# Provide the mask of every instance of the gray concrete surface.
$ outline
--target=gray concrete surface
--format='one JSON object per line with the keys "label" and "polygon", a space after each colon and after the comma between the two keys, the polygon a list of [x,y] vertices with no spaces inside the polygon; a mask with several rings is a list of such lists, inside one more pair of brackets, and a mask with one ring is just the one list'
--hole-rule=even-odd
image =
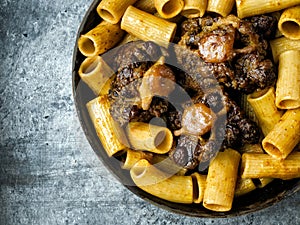
{"label": "gray concrete surface", "polygon": [[146,202],[135,196],[122,186],[106,169],[96,157],[86,139],[81,128],[74,108],[71,85],[72,54],[77,30],[84,15],[92,0],[63,1],[59,0],[48,1],[44,0],[0,0],[0,116],[1,120],[0,143],[0,225],[31,224],[98,224],[102,225],[133,224],[199,224],[203,225],[220,224],[256,224],[272,224],[293,225],[300,224],[300,193],[286,199],[277,205],[255,213],[231,219],[200,219],[180,216],[158,208]]}

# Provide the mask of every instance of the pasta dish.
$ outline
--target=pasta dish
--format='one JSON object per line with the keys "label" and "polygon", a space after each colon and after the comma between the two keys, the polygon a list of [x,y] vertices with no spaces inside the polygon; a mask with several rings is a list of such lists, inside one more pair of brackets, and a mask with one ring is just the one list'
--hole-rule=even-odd
{"label": "pasta dish", "polygon": [[164,200],[186,204],[200,204],[208,210],[220,212],[231,211],[233,200],[256,189],[265,187],[275,179],[286,180],[300,178],[300,12],[300,0],[268,0],[264,1],[240,0],[101,0],[96,10],[101,20],[97,26],[80,36],[78,43],[79,51],[85,58],[77,72],[96,96],[86,104],[91,121],[107,155],[118,159],[122,165],[122,169],[129,171],[132,181],[142,190]]}

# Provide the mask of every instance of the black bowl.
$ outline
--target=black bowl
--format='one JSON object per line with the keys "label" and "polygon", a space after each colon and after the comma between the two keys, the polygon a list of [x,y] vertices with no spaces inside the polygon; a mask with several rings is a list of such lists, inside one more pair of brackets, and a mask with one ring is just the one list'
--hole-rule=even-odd
{"label": "black bowl", "polygon": [[194,217],[209,218],[221,218],[238,216],[257,211],[273,205],[284,198],[293,194],[300,190],[300,179],[296,179],[285,181],[279,180],[275,180],[264,188],[256,190],[246,195],[234,199],[233,205],[231,210],[227,212],[216,212],[207,210],[200,204],[182,204],[174,203],[160,199],[145,192],[134,185],[131,180],[128,171],[122,169],[118,160],[108,157],[95,131],[86,108],[86,103],[96,97],[80,78],[78,72],[81,62],[86,58],[78,51],[77,41],[80,35],[85,33],[97,25],[101,20],[96,11],[96,8],[100,1],[101,0],[96,0],[91,5],[86,14],[78,31],[73,57],[73,69],[72,73],[73,95],[78,116],[82,127],[89,142],[97,156],[110,171],[123,185],[136,195],[149,202],[157,206],[173,212]]}

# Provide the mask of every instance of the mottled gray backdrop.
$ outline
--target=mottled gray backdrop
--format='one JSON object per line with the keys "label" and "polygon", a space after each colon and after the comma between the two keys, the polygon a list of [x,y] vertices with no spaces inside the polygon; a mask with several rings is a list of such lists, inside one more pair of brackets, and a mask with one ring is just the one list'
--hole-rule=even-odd
{"label": "mottled gray backdrop", "polygon": [[0,225],[31,224],[98,224],[102,225],[133,224],[143,225],[148,224],[237,224],[272,224],[293,225],[300,224],[300,193],[286,199],[277,205],[253,214],[231,219],[199,219],[180,216],[158,208],[146,202],[135,196],[121,185],[107,170],[94,154],[84,135],[75,112],[72,94],[71,72],[72,68],[72,55],[77,31],[81,21],[92,0],[23,0],[0,0],[0,123]]}

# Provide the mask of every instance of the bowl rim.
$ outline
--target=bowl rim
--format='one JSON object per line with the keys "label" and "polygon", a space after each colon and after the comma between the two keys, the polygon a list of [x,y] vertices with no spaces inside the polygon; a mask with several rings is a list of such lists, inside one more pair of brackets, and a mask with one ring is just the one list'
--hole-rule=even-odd
{"label": "bowl rim", "polygon": [[[230,218],[244,215],[262,210],[272,206],[294,194],[300,190],[300,179],[293,179],[295,184],[290,188],[287,184],[288,189],[281,191],[278,195],[264,201],[259,205],[253,208],[246,208],[241,211],[238,208],[237,211],[219,212],[210,211],[204,208],[202,209],[206,212],[200,212],[192,210],[187,210],[183,211],[182,208],[178,208],[178,206],[188,206],[185,204],[175,203],[164,200],[151,195],[135,186],[130,185],[126,185],[121,182],[122,186],[124,186],[136,196],[158,207],[179,215],[201,218]],[[72,91],[76,112],[81,126],[88,141],[94,152],[103,164],[119,182],[121,174],[117,173],[114,166],[109,165],[107,157],[103,154],[104,150],[100,142],[101,148],[100,152],[97,144],[95,142],[95,132],[93,129],[93,135],[91,138],[91,127],[87,124],[86,120],[89,120],[80,108],[82,106],[81,97],[77,92],[78,86],[80,82],[80,78],[78,74],[78,57],[85,58],[78,49],[77,41],[87,25],[88,19],[93,11],[95,12],[97,6],[101,0],[93,0],[83,18],[78,29],[73,52],[72,67]],[[194,204],[189,204],[189,208],[193,206],[201,208],[202,205],[192,203]],[[278,181],[279,183],[288,182],[290,181]],[[123,174],[125,171],[122,171]],[[99,142],[99,138],[97,142]]]}

